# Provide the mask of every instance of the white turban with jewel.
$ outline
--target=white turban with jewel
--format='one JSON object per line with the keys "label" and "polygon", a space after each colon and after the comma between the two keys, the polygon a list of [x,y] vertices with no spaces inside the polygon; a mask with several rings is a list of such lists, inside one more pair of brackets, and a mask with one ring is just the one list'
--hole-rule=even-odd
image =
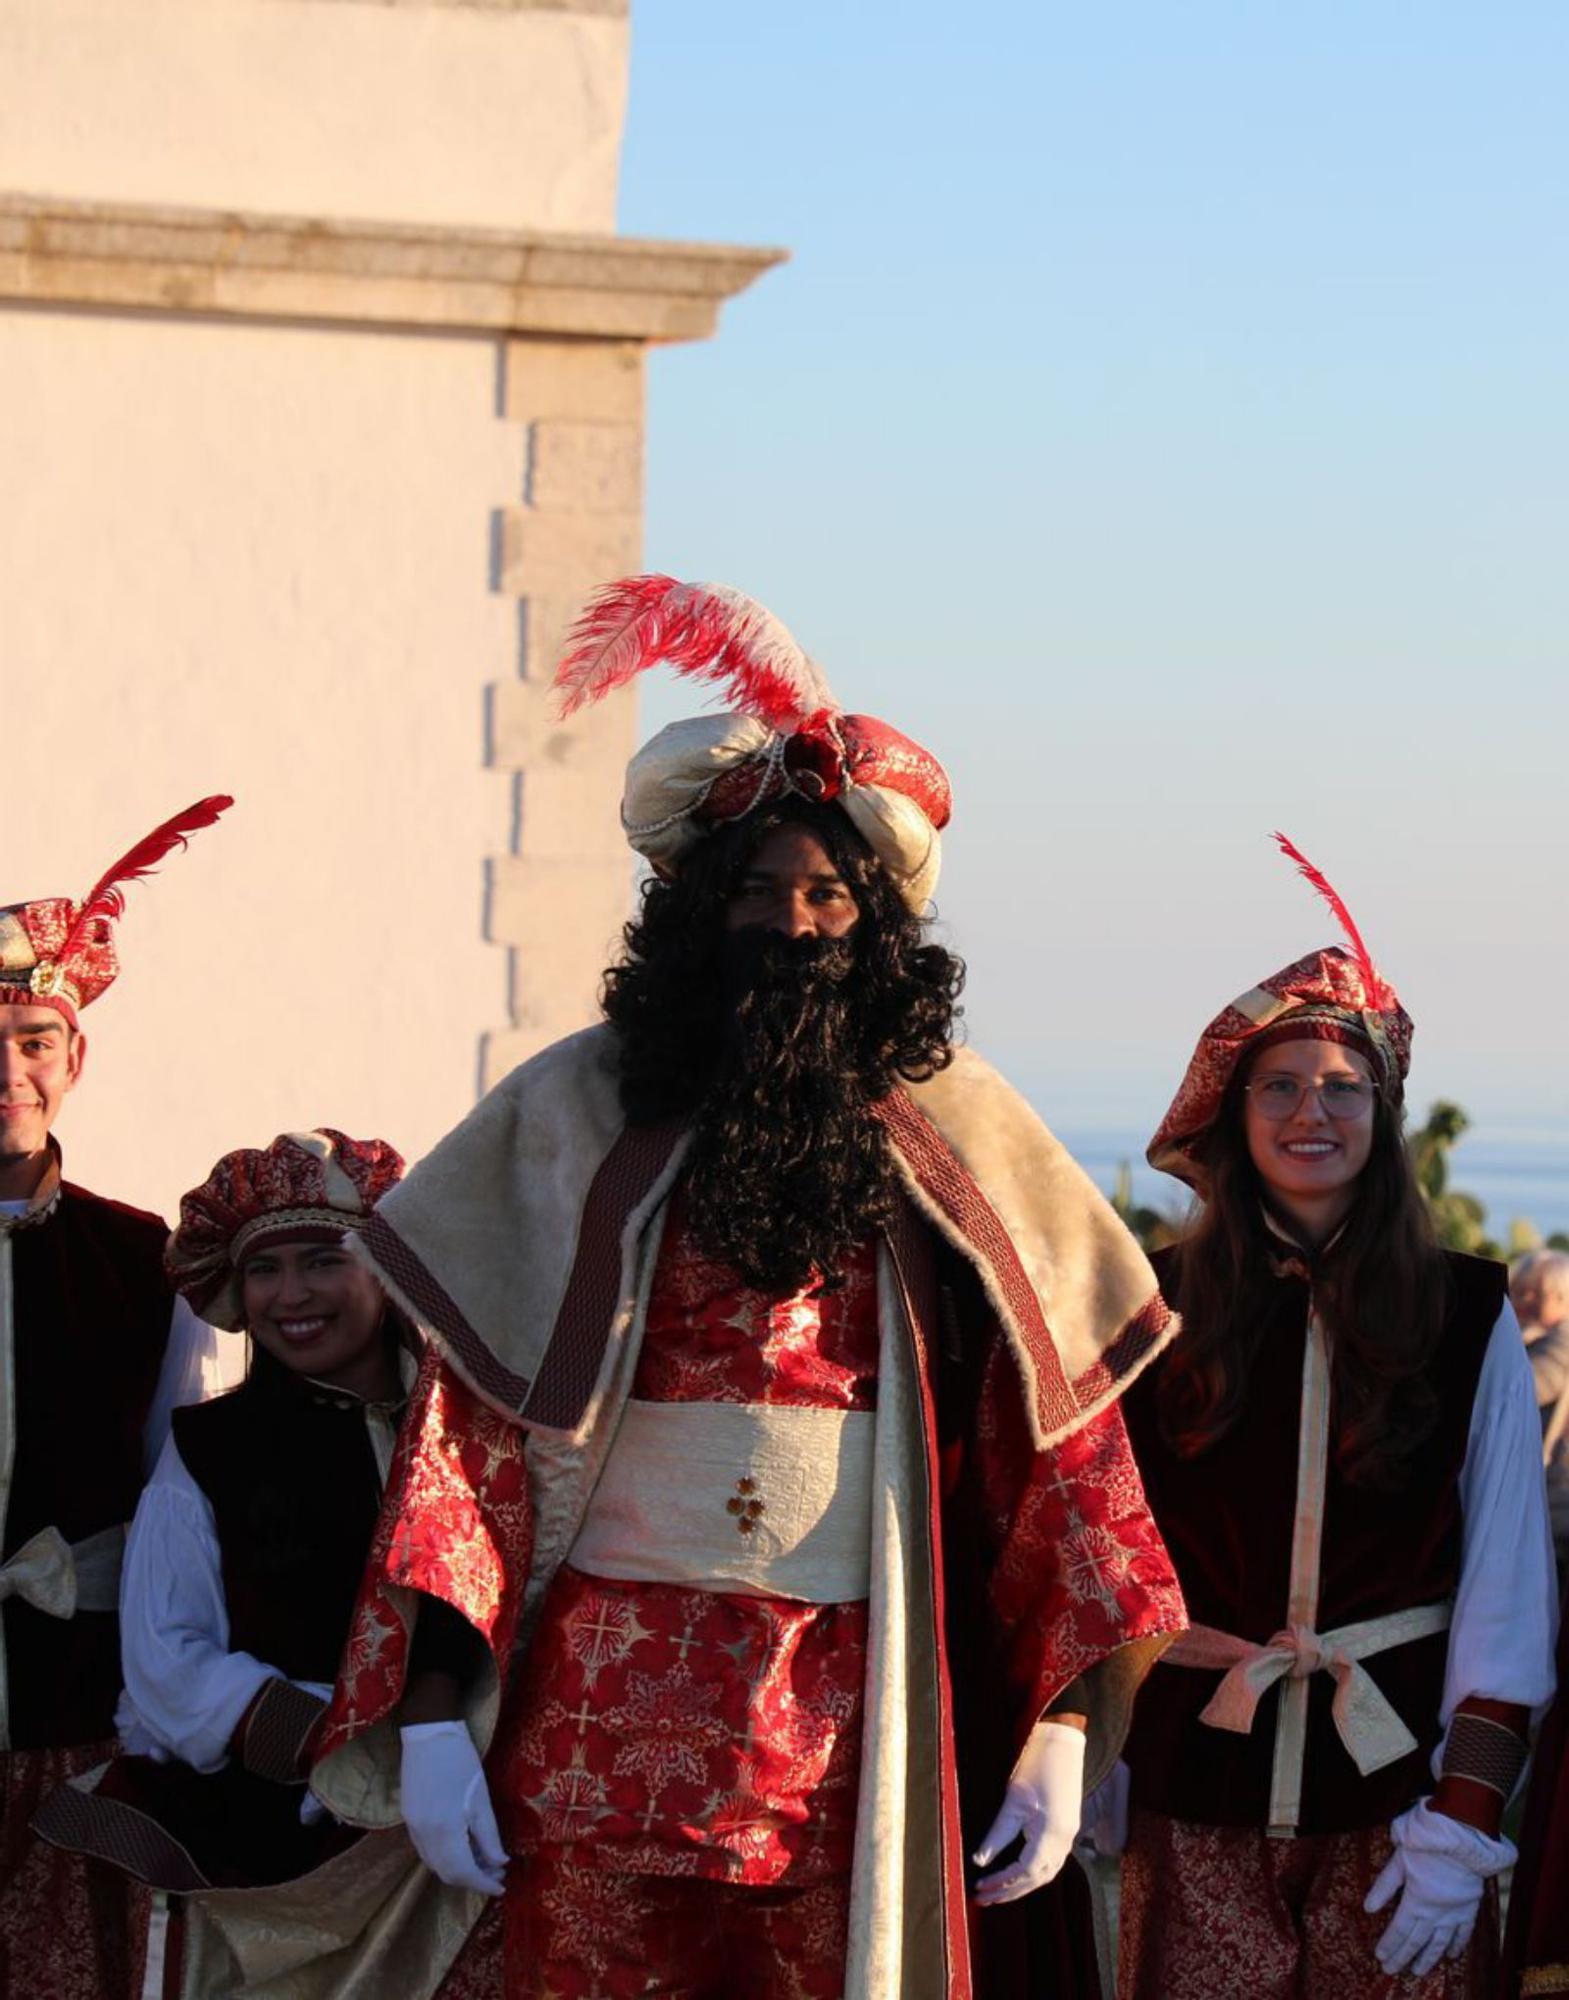
{"label": "white turban with jewel", "polygon": [[736,704],[735,711],[675,722],[656,734],[627,767],[622,821],[632,847],[665,871],[714,828],[792,792],[808,800],[837,802],[891,876],[908,906],[923,913],[935,891],[941,859],[940,832],[951,814],[951,793],[944,769],[931,754],[883,721],[841,711],[819,669],[780,622],[753,600],[727,586],[686,583],[655,575],[623,579],[598,591],[571,632],[555,681],[567,716],[658,663],[722,687]]}

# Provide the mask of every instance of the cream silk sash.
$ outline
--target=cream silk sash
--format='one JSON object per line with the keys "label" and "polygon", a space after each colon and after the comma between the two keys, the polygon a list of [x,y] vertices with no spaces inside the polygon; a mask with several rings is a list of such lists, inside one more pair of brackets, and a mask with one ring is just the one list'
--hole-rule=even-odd
{"label": "cream silk sash", "polygon": [[[110,1612],[116,1610],[126,1531],[121,1524],[71,1545],[53,1525],[38,1531],[0,1567],[0,1605],[15,1596],[52,1618],[70,1619],[79,1612]],[[0,1619],[0,1749],[9,1748],[9,1706],[4,1624]]]}
{"label": "cream silk sash", "polygon": [[1178,1639],[1163,1656],[1164,1664],[1224,1671],[1224,1678],[1199,1718],[1209,1726],[1250,1734],[1260,1698],[1270,1687],[1283,1682],[1276,1724],[1267,1832],[1273,1837],[1294,1836],[1300,1819],[1310,1677],[1327,1671],[1336,1683],[1332,1712],[1338,1734],[1361,1774],[1366,1776],[1416,1749],[1416,1739],[1359,1662],[1379,1653],[1447,1629],[1452,1613],[1447,1603],[1414,1607],[1322,1633],[1316,1631],[1328,1462],[1331,1377],[1327,1341],[1316,1313],[1310,1313],[1304,1349],[1296,1502],[1286,1627],[1263,1645],[1200,1624]]}
{"label": "cream silk sash", "polygon": [[[1417,1741],[1360,1662],[1381,1652],[1446,1629],[1450,1621],[1450,1606],[1442,1602],[1389,1614],[1320,1634],[1302,1626],[1282,1632],[1262,1646],[1200,1624],[1179,1637],[1165,1655],[1170,1664],[1227,1671],[1200,1718],[1207,1725],[1241,1734],[1251,1733],[1259,1700],[1268,1689],[1284,1678],[1304,1682],[1316,1672],[1330,1673],[1336,1682],[1332,1710],[1337,1732],[1361,1774],[1367,1776],[1414,1750]],[[1295,1829],[1305,1742],[1305,1707],[1294,1702],[1288,1722],[1284,1705],[1276,1739],[1288,1738],[1281,1762],[1294,1779],[1289,1795],[1271,1797],[1271,1829],[1288,1818]]]}
{"label": "cream silk sash", "polygon": [[656,1403],[630,1399],[567,1562],[580,1571],[610,1579],[669,1582],[739,1594],[778,1596],[823,1603],[863,1600],[869,1592],[874,1414],[759,1404]]}
{"label": "cream silk sash", "polygon": [[69,1619],[79,1611],[102,1612],[116,1610],[125,1538],[124,1525],[118,1525],[71,1545],[53,1525],[37,1532],[0,1567],[0,1603],[16,1595],[51,1617]]}

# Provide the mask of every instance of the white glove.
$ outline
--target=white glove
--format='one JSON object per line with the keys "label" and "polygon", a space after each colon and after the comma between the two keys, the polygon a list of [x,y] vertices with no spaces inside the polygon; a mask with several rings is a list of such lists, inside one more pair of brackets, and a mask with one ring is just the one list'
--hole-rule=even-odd
{"label": "white glove", "polygon": [[1114,1858],[1123,1854],[1127,1840],[1131,1775],[1128,1765],[1120,1758],[1085,1801],[1075,1845],[1088,1847],[1103,1857]]}
{"label": "white glove", "polygon": [[976,1866],[985,1867],[1021,1833],[1023,1850],[1008,1866],[980,1879],[975,1890],[975,1901],[983,1906],[1012,1902],[1053,1880],[1068,1857],[1081,1820],[1086,1732],[1072,1725],[1045,1720],[1036,1725],[1019,1756],[1007,1786],[1001,1809],[973,1856]]}
{"label": "white glove", "polygon": [[1394,1820],[1390,1829],[1396,1850],[1374,1883],[1363,1907],[1371,1914],[1383,1909],[1400,1890],[1400,1901],[1375,1950],[1381,1970],[1392,1976],[1408,1969],[1416,1976],[1426,1975],[1443,1957],[1458,1958],[1472,1937],[1485,1880],[1513,1864],[1517,1851],[1510,1841],[1488,1837],[1476,1829],[1433,1808],[1424,1800]]}
{"label": "white glove", "polygon": [[466,1724],[460,1720],[407,1725],[402,1728],[401,1784],[403,1815],[413,1844],[425,1865],[445,1883],[495,1897],[502,1894],[506,1859],[480,1760]]}

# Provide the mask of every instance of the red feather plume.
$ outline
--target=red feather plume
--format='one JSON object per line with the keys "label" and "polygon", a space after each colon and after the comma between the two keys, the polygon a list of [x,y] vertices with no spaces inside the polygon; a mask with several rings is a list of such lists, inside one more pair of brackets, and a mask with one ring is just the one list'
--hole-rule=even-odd
{"label": "red feather plume", "polygon": [[1272,837],[1283,853],[1297,868],[1332,911],[1340,925],[1366,980],[1369,993],[1376,1006],[1383,1007],[1391,997],[1389,989],[1376,968],[1359,930],[1342,898],[1321,871],[1305,857],[1283,832],[1276,831]]}
{"label": "red feather plume", "polygon": [[597,591],[570,632],[554,680],[565,718],[662,662],[689,677],[718,685],[737,708],[780,730],[789,729],[817,711],[838,709],[822,674],[782,624],[757,602],[726,586],[683,583],[666,575],[651,574],[622,579]]}
{"label": "red feather plume", "polygon": [[79,907],[56,958],[63,961],[83,940],[93,922],[99,919],[114,921],[123,913],[126,901],[119,885],[144,878],[177,846],[187,846],[189,834],[211,825],[234,803],[229,795],[215,795],[202,800],[159,825],[121,857],[100,878]]}

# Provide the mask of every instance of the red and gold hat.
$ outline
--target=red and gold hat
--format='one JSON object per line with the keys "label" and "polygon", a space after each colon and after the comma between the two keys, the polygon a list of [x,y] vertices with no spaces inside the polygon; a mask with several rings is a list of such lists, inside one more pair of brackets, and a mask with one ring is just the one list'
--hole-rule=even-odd
{"label": "red and gold hat", "polygon": [[125,906],[121,884],[145,877],[176,846],[185,847],[189,834],[212,824],[234,801],[226,795],[207,798],[159,826],[113,865],[78,905],[67,898],[47,898],[0,908],[0,1004],[36,1004],[51,1007],[76,1025],[79,1010],[101,996],[119,971],[112,931]]}
{"label": "red and gold hat", "polygon": [[238,1276],[243,1258],[265,1244],[286,1240],[338,1242],[346,1231],[362,1229],[376,1203],[404,1174],[403,1158],[380,1139],[354,1140],[331,1128],[279,1135],[267,1149],[239,1149],[221,1157],[204,1183],[181,1198],[179,1223],[165,1248],[165,1267],[172,1282],[200,1315],[216,1326],[240,1331],[245,1323]]}
{"label": "red and gold hat", "polygon": [[724,688],[736,710],[671,724],[649,741],[628,766],[622,809],[623,825],[633,849],[664,870],[714,828],[788,794],[839,804],[892,876],[906,902],[919,913],[930,902],[940,869],[940,832],[951,816],[951,791],[944,769],[931,754],[885,722],[841,711],[821,672],[783,625],[755,601],[726,586],[684,583],[659,574],[622,579],[597,592],[571,633],[555,679],[565,716],[619,688],[656,663]]}
{"label": "red and gold hat", "polygon": [[1385,1097],[1397,1099],[1409,1068],[1413,1026],[1394,989],[1377,970],[1348,909],[1323,875],[1280,833],[1273,837],[1328,903],[1343,926],[1350,948],[1329,946],[1303,957],[1237,998],[1205,1028],[1174,1099],[1146,1152],[1151,1165],[1204,1191],[1203,1146],[1242,1057],[1273,1042],[1300,1039],[1326,1040],[1352,1047],[1368,1059]]}

